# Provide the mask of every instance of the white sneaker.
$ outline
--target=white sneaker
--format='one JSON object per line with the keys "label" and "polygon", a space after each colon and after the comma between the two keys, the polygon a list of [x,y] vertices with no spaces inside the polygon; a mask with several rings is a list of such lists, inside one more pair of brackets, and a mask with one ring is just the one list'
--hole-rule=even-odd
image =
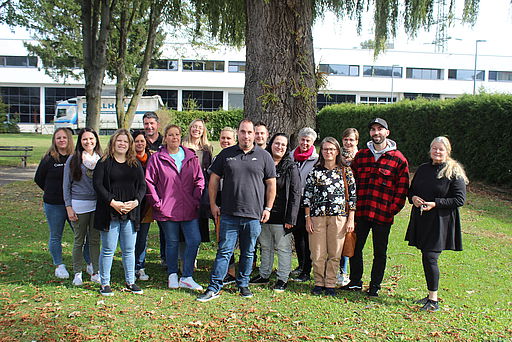
{"label": "white sneaker", "polygon": [[195,282],[192,277],[182,277],[179,282],[179,287],[193,290],[198,291],[203,291],[203,287]]}
{"label": "white sneaker", "polygon": [[91,278],[90,278],[92,282],[94,282],[100,284],[100,276],[98,272],[97,274],[95,274],[91,275]]}
{"label": "white sneaker", "polygon": [[64,264],[59,264],[55,270],[55,275],[56,277],[61,279],[65,279],[69,278],[69,274]]}
{"label": "white sneaker", "polygon": [[75,273],[74,278],[72,282],[72,284],[76,286],[80,286],[83,285],[82,276],[82,272],[77,272],[79,273]]}
{"label": "white sneaker", "polygon": [[141,270],[136,271],[136,276],[137,276],[139,280],[144,281],[148,281],[149,279],[149,275],[146,274],[144,269],[139,269]]}
{"label": "white sneaker", "polygon": [[91,263],[87,265],[86,270],[87,273],[92,276],[94,273],[94,271],[92,263]]}
{"label": "white sneaker", "polygon": [[174,289],[180,288],[179,287],[178,278],[178,274],[176,273],[172,273],[174,274],[170,274],[168,278],[168,287]]}
{"label": "white sneaker", "polygon": [[337,275],[337,280],[336,285],[340,286],[341,287],[346,286],[350,281],[348,274],[341,274],[341,273]]}

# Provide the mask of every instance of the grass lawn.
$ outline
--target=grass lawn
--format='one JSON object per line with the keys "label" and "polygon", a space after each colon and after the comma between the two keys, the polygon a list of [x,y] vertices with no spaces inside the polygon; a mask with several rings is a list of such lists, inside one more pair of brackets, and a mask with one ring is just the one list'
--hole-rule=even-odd
{"label": "grass lawn", "polygon": [[[339,293],[336,298],[316,297],[309,292],[313,284],[290,283],[286,293],[275,294],[270,286],[252,287],[255,296],[250,299],[239,298],[233,285],[226,286],[220,297],[210,302],[202,303],[195,301],[196,293],[184,290],[171,290],[166,287],[166,273],[159,262],[157,226],[153,225],[150,231],[147,273],[152,277],[148,282],[137,282],[144,290],[143,296],[122,292],[123,274],[119,253],[113,265],[112,278],[115,297],[102,297],[98,291],[99,285],[86,281],[82,287],[73,287],[70,280],[58,280],[53,275],[53,268],[47,248],[48,230],[41,204],[43,193],[29,180],[0,187],[0,251],[0,341],[82,341],[87,339],[110,341],[134,340],[203,341],[263,341],[438,340],[482,340],[503,341],[512,339],[512,272],[512,229],[511,202],[497,199],[489,195],[470,193],[467,204],[462,211],[465,250],[461,252],[444,252],[440,259],[441,274],[440,293],[442,311],[435,313],[420,312],[412,301],[423,297],[426,292],[419,251],[403,242],[410,206],[406,207],[397,217],[390,239],[388,266],[380,297],[371,299],[360,293]],[[215,243],[201,245],[195,279],[205,287],[215,253]],[[64,242],[64,261],[71,269],[72,233],[67,227]],[[364,280],[367,285],[369,268],[368,257],[372,250],[367,246],[366,270]]]}

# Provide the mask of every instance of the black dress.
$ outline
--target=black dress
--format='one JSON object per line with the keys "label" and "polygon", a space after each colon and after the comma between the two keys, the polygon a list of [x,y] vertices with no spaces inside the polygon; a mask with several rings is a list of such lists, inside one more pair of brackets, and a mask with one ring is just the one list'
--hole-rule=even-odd
{"label": "black dress", "polygon": [[424,251],[435,251],[440,252],[444,250],[451,250],[462,251],[462,242],[460,218],[458,207],[464,204],[466,196],[466,186],[464,180],[460,178],[450,179],[444,177],[440,179],[437,178],[438,173],[445,164],[439,164],[425,163],[420,166],[416,172],[412,181],[408,194],[409,202],[412,203],[412,196],[418,196],[427,202],[435,202],[436,206],[429,211],[425,211],[420,216],[420,209],[414,206],[412,207],[409,224],[405,238],[409,243],[410,246],[415,246]]}

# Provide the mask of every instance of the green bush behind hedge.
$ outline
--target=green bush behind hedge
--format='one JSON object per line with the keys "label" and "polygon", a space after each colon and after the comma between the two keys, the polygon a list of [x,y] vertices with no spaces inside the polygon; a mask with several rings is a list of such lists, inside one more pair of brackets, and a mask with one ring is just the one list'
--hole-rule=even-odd
{"label": "green bush behind hedge", "polygon": [[407,158],[413,167],[429,160],[428,153],[430,143],[435,136],[446,135],[452,143],[452,157],[464,165],[471,179],[483,180],[491,183],[512,186],[512,95],[494,94],[483,94],[478,96],[466,95],[456,99],[433,101],[424,99],[406,100],[391,105],[372,106],[349,104],[342,104],[325,107],[319,112],[317,125],[322,137],[331,136],[340,139],[344,128],[356,127],[360,133],[359,148],[364,147],[369,139],[367,124],[375,117],[382,117],[387,121],[391,132],[389,137],[396,141],[399,149]]}

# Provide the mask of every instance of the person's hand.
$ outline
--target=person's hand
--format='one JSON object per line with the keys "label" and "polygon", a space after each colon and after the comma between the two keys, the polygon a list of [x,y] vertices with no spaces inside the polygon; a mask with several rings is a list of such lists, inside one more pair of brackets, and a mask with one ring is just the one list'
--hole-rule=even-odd
{"label": "person's hand", "polygon": [[214,203],[212,204],[210,204],[210,210],[213,217],[215,220],[218,217],[220,217],[220,208]]}
{"label": "person's hand", "polygon": [[354,230],[355,225],[354,223],[354,219],[350,217],[348,217],[346,222],[345,225],[346,231],[347,233],[355,231]]}
{"label": "person's hand", "polygon": [[284,225],[285,229],[289,229],[293,228],[293,225],[286,223]]}
{"label": "person's hand", "polygon": [[307,232],[311,234],[312,233],[314,233],[314,230],[311,218],[309,215],[307,218],[306,216],[306,228]]}
{"label": "person's hand", "polygon": [[76,213],[71,206],[67,206],[66,209],[68,217],[70,221],[74,222],[78,221],[78,218]]}
{"label": "person's hand", "polygon": [[413,205],[417,207],[419,207],[424,204],[425,204],[425,202],[421,197],[417,196],[413,196],[412,199]]}
{"label": "person's hand", "polygon": [[429,211],[435,207],[436,206],[435,202],[424,202],[422,206],[423,206],[423,211]]}
{"label": "person's hand", "polygon": [[110,206],[115,209],[118,213],[122,215],[126,213],[123,210],[125,206],[124,202],[118,201],[117,201],[113,199],[110,203]]}
{"label": "person's hand", "polygon": [[122,209],[122,212],[126,214],[127,213],[128,213],[139,205],[138,200],[134,200],[130,201],[124,202],[124,205]]}
{"label": "person's hand", "polygon": [[261,223],[265,223],[269,220],[270,216],[270,211],[265,209],[266,210],[263,210],[262,216],[260,220]]}

